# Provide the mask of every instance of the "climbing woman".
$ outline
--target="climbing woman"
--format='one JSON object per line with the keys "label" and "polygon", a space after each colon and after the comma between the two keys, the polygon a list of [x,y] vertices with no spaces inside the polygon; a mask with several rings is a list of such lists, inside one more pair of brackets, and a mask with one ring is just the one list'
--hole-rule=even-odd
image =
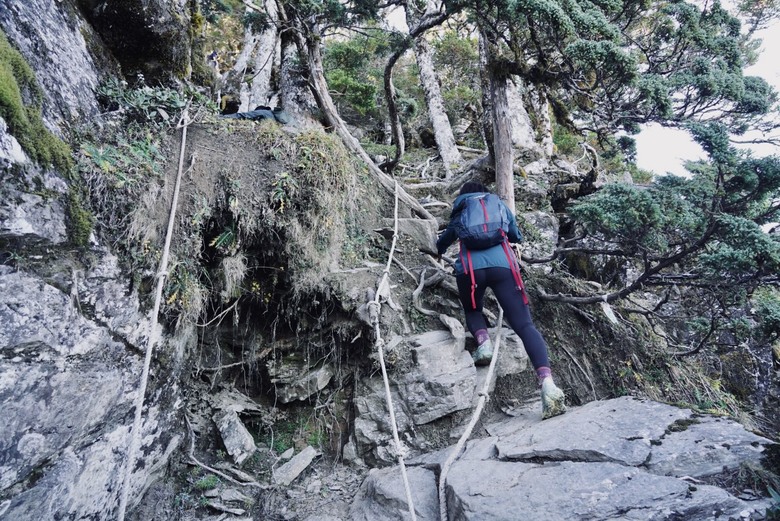
{"label": "climbing woman", "polygon": [[460,239],[460,250],[455,263],[455,272],[460,301],[464,309],[467,327],[477,341],[478,347],[472,356],[476,365],[490,364],[493,349],[483,311],[483,301],[486,289],[490,287],[504,311],[506,320],[520,338],[535,369],[540,386],[544,419],[564,413],[566,409],[564,392],[553,382],[549,361],[547,346],[542,336],[532,322],[527,295],[523,285],[517,260],[508,243],[519,243],[522,239],[513,212],[494,194],[489,193],[481,182],[471,181],[464,184],[454,202],[448,226],[440,236],[436,245],[440,257],[454,241]]}

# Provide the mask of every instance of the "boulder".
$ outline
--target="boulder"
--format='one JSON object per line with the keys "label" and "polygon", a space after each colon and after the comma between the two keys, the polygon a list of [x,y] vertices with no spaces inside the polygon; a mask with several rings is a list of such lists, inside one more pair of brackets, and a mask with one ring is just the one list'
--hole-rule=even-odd
{"label": "boulder", "polygon": [[[436,223],[430,220],[403,218],[398,218],[398,228],[399,240],[402,242],[409,242],[411,248],[417,249],[422,248],[430,250],[435,249],[435,244],[438,236]],[[376,231],[388,239],[392,239],[394,228],[394,219],[385,219],[385,228]]]}
{"label": "boulder", "polygon": [[[383,379],[374,377],[363,379],[356,390],[355,404],[356,416],[354,422],[355,444],[355,458],[365,459],[367,463],[392,464],[397,461],[396,451],[392,436],[392,428],[386,402],[386,397]],[[413,421],[405,409],[405,402],[400,398],[396,384],[391,384],[391,398],[393,403],[396,422],[399,432],[412,431]]]}
{"label": "boulder", "polygon": [[765,446],[769,443],[767,439],[747,431],[740,425],[724,418],[691,416],[670,426],[666,433],[654,444],[651,457],[646,465],[650,472],[678,477],[689,476],[696,478],[703,478],[721,473],[725,471],[736,470],[744,463],[760,464]]}
{"label": "boulder", "polygon": [[[495,377],[501,377],[518,375],[528,370],[529,366],[529,359],[522,342],[512,329],[504,327],[502,329],[502,339],[499,348],[499,357],[495,367]],[[495,338],[492,328],[489,333]],[[477,385],[477,389],[481,389],[482,385]]]}
{"label": "boulder", "polygon": [[721,489],[711,486],[693,486],[682,480],[650,474],[638,468],[607,462],[562,462],[551,464],[466,460],[455,463],[448,479],[447,494],[450,519],[473,520],[514,521],[520,519],[537,519],[540,512],[544,512],[543,519],[566,520],[618,519],[622,520],[681,519],[688,521],[711,521],[715,512],[720,512],[724,519],[739,517],[742,512],[751,510],[748,505]]}
{"label": "boulder", "polygon": [[[557,245],[559,237],[558,232],[560,225],[556,216],[550,213],[539,211],[531,211],[522,214],[522,219],[532,226],[534,231],[538,232],[540,237],[524,237],[524,241],[522,244],[524,255],[537,258],[547,257],[551,255]],[[546,265],[543,269],[550,270]]]}
{"label": "boulder", "polygon": [[[409,510],[405,488],[400,469],[396,467],[371,470],[361,486],[351,506],[349,520],[354,521],[392,521],[409,518]],[[439,516],[437,490],[434,472],[420,467],[411,467],[406,470],[416,514],[418,521],[439,521]]]}
{"label": "boulder", "polygon": [[415,425],[425,424],[459,410],[467,409],[471,406],[476,384],[476,371],[471,357],[464,347],[464,340],[455,338],[447,331],[434,331],[413,337],[410,341],[414,365],[398,384],[399,393]]}
{"label": "boulder", "polygon": [[501,438],[496,444],[500,459],[527,460],[542,458],[549,460],[584,461],[608,461],[635,466],[643,464],[650,455],[653,440],[661,439],[668,426],[691,415],[692,411],[649,401],[639,401],[626,397],[605,401],[594,401],[573,410],[565,415],[553,418]]}
{"label": "boulder", "polygon": [[[391,373],[391,392],[399,435],[406,448],[417,452],[426,450],[428,444],[421,428],[431,425],[431,429],[436,429],[434,422],[456,412],[471,409],[477,398],[477,390],[483,387],[487,368],[476,369],[469,353],[465,348],[466,338],[459,323],[456,335],[444,330],[428,332],[408,338],[402,348],[411,350],[412,366],[397,374]],[[381,378],[367,379],[357,390],[354,446],[349,447],[350,458],[356,461],[367,458],[368,463],[395,464],[397,457],[386,402],[384,386]],[[510,329],[504,327],[502,344],[496,369],[497,376],[516,375],[528,369],[528,358],[520,340]]]}
{"label": "boulder", "polygon": [[232,410],[226,410],[216,413],[213,419],[216,424],[222,438],[224,446],[235,462],[236,464],[240,464],[256,451],[256,447],[252,436],[241,421],[236,412]]}

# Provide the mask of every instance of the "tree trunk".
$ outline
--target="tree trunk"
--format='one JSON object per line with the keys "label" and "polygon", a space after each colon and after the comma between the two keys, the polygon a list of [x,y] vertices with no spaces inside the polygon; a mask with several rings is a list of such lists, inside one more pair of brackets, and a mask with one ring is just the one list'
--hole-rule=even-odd
{"label": "tree trunk", "polygon": [[433,128],[438,150],[443,162],[447,179],[451,178],[453,170],[457,170],[463,162],[462,156],[457,148],[451,124],[445,111],[439,84],[433,64],[433,52],[425,38],[422,36],[416,40],[415,51],[420,72],[420,77],[423,89],[425,93],[430,121]]}
{"label": "tree trunk", "polygon": [[427,30],[444,22],[448,16],[445,12],[426,12],[409,31],[408,39],[389,58],[384,70],[384,84],[386,101],[393,132],[393,138],[396,145],[396,150],[394,158],[387,161],[381,166],[391,173],[403,155],[405,146],[401,122],[399,117],[395,100],[395,90],[392,79],[393,68],[395,64],[417,38],[421,38]]}
{"label": "tree trunk", "polygon": [[491,94],[491,79],[489,71],[490,55],[489,42],[483,30],[479,32],[479,63],[481,90],[482,112],[481,129],[485,145],[488,152],[488,163],[494,164],[494,141],[493,136],[492,109],[493,104]]}
{"label": "tree trunk", "polygon": [[389,116],[384,119],[384,127],[383,144],[388,146],[392,145],[392,124]]}
{"label": "tree trunk", "polygon": [[264,5],[271,26],[257,36],[257,46],[254,58],[254,75],[249,82],[242,83],[242,101],[245,92],[248,99],[248,105],[252,108],[258,105],[274,106],[278,104],[277,89],[272,83],[274,69],[279,69],[281,62],[281,46],[280,37],[277,29],[278,15],[275,0],[266,0]]}
{"label": "tree trunk", "polygon": [[512,211],[515,212],[514,184],[513,174],[514,150],[511,133],[511,117],[507,94],[508,83],[507,76],[491,67],[489,71],[491,82],[492,122],[494,162],[496,177],[496,192]]}
{"label": "tree trunk", "polygon": [[393,158],[386,161],[382,166],[386,171],[391,172],[399,162],[405,151],[405,140],[396,102],[396,92],[392,78],[393,67],[407,49],[403,48],[393,53],[387,63],[384,70],[384,88],[388,109],[388,116],[391,123],[392,133],[392,140],[395,145],[395,153]]}
{"label": "tree trunk", "polygon": [[233,66],[224,73],[222,77],[222,87],[223,93],[233,96],[240,100],[240,104],[239,111],[245,111],[249,110],[249,101],[247,97],[241,95],[243,89],[246,70],[257,44],[257,37],[250,28],[245,28],[244,37],[241,50]]}
{"label": "tree trunk", "polygon": [[546,94],[537,87],[531,85],[528,90],[530,102],[534,113],[538,122],[538,132],[540,136],[540,143],[544,156],[548,159],[552,156],[554,147],[552,125],[549,103]]}
{"label": "tree trunk", "polygon": [[[291,28],[300,56],[307,61],[311,90],[327,123],[340,138],[348,149],[359,156],[365,163],[370,172],[380,183],[387,190],[391,193],[396,193],[396,181],[382,171],[376,166],[360,144],[349,131],[340,116],[330,95],[324,73],[320,48],[321,35],[317,26],[307,26],[300,20],[287,20],[286,13],[280,4],[279,9],[280,19],[293,24]],[[402,201],[418,215],[426,219],[436,220],[419,202],[408,194],[402,187],[398,186],[398,197]]]}
{"label": "tree trunk", "polygon": [[514,184],[513,174],[514,152],[512,136],[510,107],[507,96],[508,82],[507,74],[499,70],[495,63],[493,46],[484,30],[480,32],[480,38],[479,42],[481,78],[483,93],[483,127],[485,131],[487,148],[495,170],[496,192],[514,214],[515,211]]}
{"label": "tree trunk", "polygon": [[282,106],[293,119],[293,125],[301,129],[321,128],[321,124],[313,117],[319,104],[318,100],[311,90],[310,85],[302,71],[300,54],[295,37],[289,31],[282,33],[281,44],[280,89],[279,94]]}
{"label": "tree trunk", "polygon": [[[447,179],[451,178],[453,168],[457,170],[463,161],[462,157],[456,146],[451,124],[445,111],[438,78],[433,63],[433,52],[424,35],[420,35],[415,41],[414,48],[420,73],[420,80],[425,94],[428,111],[438,150],[443,162]],[[411,6],[407,3],[405,9],[407,25],[412,28],[417,25],[418,19]],[[434,10],[430,0],[426,2],[426,15]]]}

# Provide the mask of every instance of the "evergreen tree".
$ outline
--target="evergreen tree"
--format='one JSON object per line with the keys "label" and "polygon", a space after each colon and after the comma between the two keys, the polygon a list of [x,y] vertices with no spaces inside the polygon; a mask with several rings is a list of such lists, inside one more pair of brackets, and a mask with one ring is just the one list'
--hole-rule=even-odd
{"label": "evergreen tree", "polygon": [[[693,136],[709,155],[710,161],[690,164],[691,177],[663,176],[646,187],[613,183],[575,205],[570,213],[580,224],[582,232],[571,252],[577,250],[616,259],[628,271],[633,270],[637,273],[621,287],[606,295],[580,298],[548,297],[553,299],[581,303],[616,300],[640,289],[659,288],[662,300],[679,306],[674,313],[694,324],[705,324],[699,345],[725,327],[731,327],[754,293],[762,288],[777,287],[780,282],[780,236],[763,231],[780,220],[780,161],[778,157],[755,158],[730,146],[727,128],[722,124],[709,123],[692,125]],[[767,338],[777,334],[773,319],[776,307],[765,292],[763,315],[755,318],[768,325]]]}

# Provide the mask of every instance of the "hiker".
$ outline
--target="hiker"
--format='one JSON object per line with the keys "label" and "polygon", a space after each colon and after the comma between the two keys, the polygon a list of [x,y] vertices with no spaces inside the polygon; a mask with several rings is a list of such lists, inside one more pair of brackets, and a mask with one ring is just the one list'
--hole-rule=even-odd
{"label": "hiker", "polygon": [[[522,237],[516,223],[514,213],[494,194],[490,194],[481,182],[471,181],[464,184],[454,202],[449,224],[437,241],[437,251],[440,258],[455,240],[460,239],[460,251],[455,263],[455,272],[460,301],[464,310],[467,327],[477,341],[478,347],[472,355],[476,366],[490,364],[493,349],[483,311],[483,300],[486,289],[490,287],[504,311],[506,320],[520,338],[535,369],[541,391],[544,419],[566,412],[564,392],[554,384],[550,368],[547,345],[531,319],[528,298],[523,285],[517,260],[508,243],[521,243]],[[487,215],[492,214],[491,223],[498,218],[501,222],[498,228],[498,238],[484,241],[482,237],[469,237],[463,228],[470,226],[466,219],[480,220],[472,230],[478,230],[477,235],[487,233],[488,227],[484,222]],[[473,245],[469,250],[464,246],[464,242]]]}

